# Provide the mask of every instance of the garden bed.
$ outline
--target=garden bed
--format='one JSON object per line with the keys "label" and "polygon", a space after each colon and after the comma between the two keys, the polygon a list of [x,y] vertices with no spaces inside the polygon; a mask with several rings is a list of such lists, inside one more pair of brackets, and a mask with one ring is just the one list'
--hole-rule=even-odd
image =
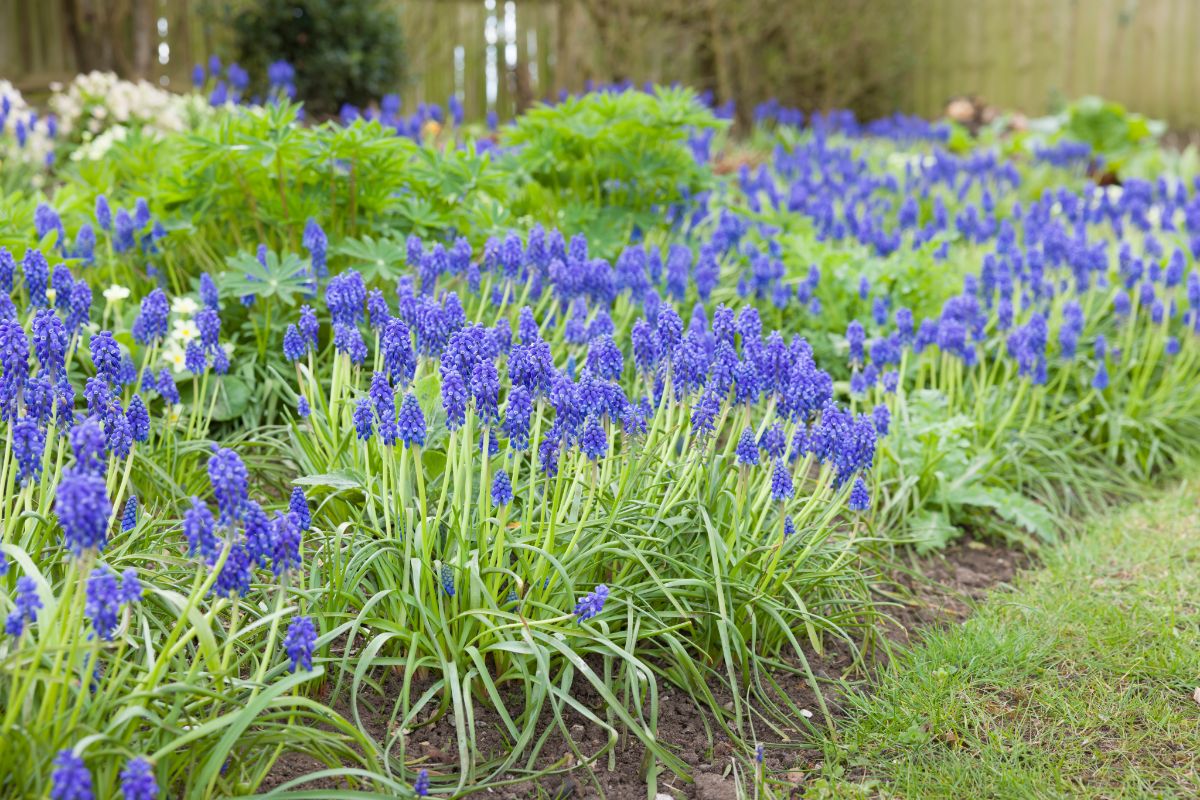
{"label": "garden bed", "polygon": [[[426,106],[404,117],[390,100],[317,125],[277,85],[264,106],[144,91],[156,115],[129,108],[117,133],[108,106],[126,87],[92,75],[50,102],[72,112],[53,123],[12,97],[3,115],[6,193],[0,201],[0,613],[0,763],[28,765],[0,775],[0,795],[113,796],[306,796],[296,781],[314,773],[317,794],[352,785],[372,796],[523,795],[573,785],[577,795],[763,796],[827,774],[830,743],[812,744],[848,707],[847,685],[887,670],[885,645],[911,644],[913,632],[961,628],[975,600],[1027,564],[1022,552],[1052,553],[1085,517],[1139,494],[1200,456],[1200,212],[1192,156],[1159,148],[1149,122],[1101,101],[1079,102],[1032,134],[897,117],[862,124],[846,111],[807,116],[768,104],[747,136],[733,139],[722,116],[687,89],[603,89],[538,107],[496,131]],[[1122,186],[1095,186],[1099,162]]]}

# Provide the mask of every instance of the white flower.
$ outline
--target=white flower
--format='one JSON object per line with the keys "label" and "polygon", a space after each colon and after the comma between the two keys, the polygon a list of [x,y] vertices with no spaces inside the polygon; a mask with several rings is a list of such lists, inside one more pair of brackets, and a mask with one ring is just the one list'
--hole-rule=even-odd
{"label": "white flower", "polygon": [[54,304],[57,298],[57,290],[52,287],[46,289],[45,293],[48,301],[50,304]]}
{"label": "white flower", "polygon": [[131,292],[129,288],[114,284],[103,291],[103,295],[106,301],[111,304],[117,304],[130,296]]}
{"label": "white flower", "polygon": [[192,319],[175,319],[173,322],[173,330],[171,338],[176,340],[181,341],[185,344],[190,342],[199,336],[199,331]]}
{"label": "white flower", "polygon": [[163,359],[166,364],[171,367],[175,374],[179,374],[185,371],[186,367],[186,357],[182,348],[175,344],[171,344],[163,351]]}
{"label": "white flower", "polygon": [[193,298],[184,296],[178,296],[173,299],[171,306],[172,313],[185,317],[192,317],[199,311],[199,305]]}

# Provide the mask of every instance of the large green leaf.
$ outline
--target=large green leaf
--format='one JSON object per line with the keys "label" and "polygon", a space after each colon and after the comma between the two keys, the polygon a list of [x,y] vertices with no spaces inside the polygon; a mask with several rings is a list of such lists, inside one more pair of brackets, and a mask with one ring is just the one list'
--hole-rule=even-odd
{"label": "large green leaf", "polygon": [[310,294],[313,290],[313,277],[308,264],[297,255],[289,253],[282,256],[268,249],[265,254],[265,264],[254,255],[246,252],[240,252],[226,259],[228,270],[220,277],[220,287],[223,294],[238,297],[249,295],[265,298],[277,297],[287,305],[295,305],[296,297]]}

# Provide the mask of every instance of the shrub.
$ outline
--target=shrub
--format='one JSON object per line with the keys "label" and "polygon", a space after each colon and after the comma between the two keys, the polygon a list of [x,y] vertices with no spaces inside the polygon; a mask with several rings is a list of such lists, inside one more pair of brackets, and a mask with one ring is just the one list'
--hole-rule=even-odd
{"label": "shrub", "polygon": [[283,59],[295,67],[297,96],[304,99],[311,111],[320,114],[334,113],[342,103],[365,104],[396,88],[402,82],[404,57],[402,34],[396,13],[376,0],[263,0],[245,8],[234,16],[233,23],[238,61],[265,87],[268,65]]}

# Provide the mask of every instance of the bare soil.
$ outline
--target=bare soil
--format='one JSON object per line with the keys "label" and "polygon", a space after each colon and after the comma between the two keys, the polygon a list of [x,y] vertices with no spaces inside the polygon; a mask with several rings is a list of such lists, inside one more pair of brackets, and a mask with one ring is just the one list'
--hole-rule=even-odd
{"label": "bare soil", "polygon": [[[885,598],[893,603],[882,632],[893,644],[907,644],[922,627],[960,622],[990,589],[1007,582],[1032,562],[1028,554],[1001,545],[967,538],[936,554],[918,559],[892,577],[895,585]],[[542,798],[582,800],[601,798],[645,798],[644,749],[636,737],[623,733],[611,757],[606,753],[589,764],[580,762],[576,751],[587,759],[604,749],[607,734],[574,711],[565,715],[573,749],[548,712],[538,733],[553,727],[536,765],[540,769],[555,767],[555,774],[530,781],[515,773],[499,777],[514,783],[484,790],[482,796],[499,800]],[[723,732],[710,710],[698,708],[688,695],[668,687],[659,699],[658,741],[678,755],[690,770],[687,778],[660,771],[657,792],[675,800],[735,800],[734,763],[744,768],[750,754]],[[820,765],[821,751],[804,747],[812,725],[822,725],[820,706],[809,682],[791,675],[776,678],[793,703],[812,714],[811,720],[775,721],[776,731],[757,720],[754,728],[765,746],[764,769],[795,784],[797,794],[803,791],[805,776]],[[456,728],[449,715],[409,733],[406,743],[408,761],[420,760],[433,776],[452,775],[458,772]],[[822,693],[827,707],[836,718],[840,710],[838,685],[854,664],[849,649],[835,646],[821,656],[807,655],[815,673],[823,680]],[[383,696],[358,697],[364,728],[380,743],[391,737],[389,717],[399,686],[399,677],[383,681]],[[483,757],[503,757],[508,747],[498,716],[477,706],[476,730],[482,732],[476,746]],[[280,759],[262,787],[263,792],[323,767],[320,763],[302,754],[289,753]],[[603,717],[603,700],[584,687],[574,697]],[[731,709],[731,699],[723,686],[712,687],[719,704]],[[316,781],[304,784],[308,789],[344,787],[342,782]],[[341,703],[336,710],[350,718],[350,708]],[[885,661],[886,651],[876,653],[876,667]]]}

